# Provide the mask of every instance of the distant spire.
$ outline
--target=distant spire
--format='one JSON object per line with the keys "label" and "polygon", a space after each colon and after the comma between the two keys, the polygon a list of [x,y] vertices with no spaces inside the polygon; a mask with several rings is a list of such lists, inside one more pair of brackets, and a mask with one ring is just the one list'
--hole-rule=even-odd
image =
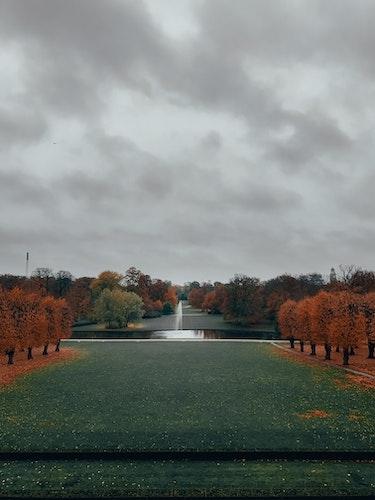
{"label": "distant spire", "polygon": [[335,269],[332,266],[330,273],[330,283],[336,283],[337,281],[337,277]]}
{"label": "distant spire", "polygon": [[25,275],[27,279],[29,276],[29,252],[26,252],[26,262]]}

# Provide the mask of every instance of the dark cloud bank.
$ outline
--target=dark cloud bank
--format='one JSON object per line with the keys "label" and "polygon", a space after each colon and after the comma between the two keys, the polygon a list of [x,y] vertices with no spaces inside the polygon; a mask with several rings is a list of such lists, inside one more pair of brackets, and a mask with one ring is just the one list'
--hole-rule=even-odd
{"label": "dark cloud bank", "polygon": [[[374,148],[373,84],[375,68],[373,21],[375,5],[373,1],[191,0],[165,18],[167,2],[130,0],[0,0],[0,61],[4,77],[0,83],[0,272],[23,273],[24,252],[31,251],[33,265],[68,269],[77,275],[93,275],[106,268],[124,270],[133,264],[152,274],[179,282],[191,279],[227,279],[237,271],[265,278],[284,272],[329,271],[330,266],[350,262],[374,269],[373,249],[375,238],[373,222]],[[175,27],[172,35],[168,21]]]}

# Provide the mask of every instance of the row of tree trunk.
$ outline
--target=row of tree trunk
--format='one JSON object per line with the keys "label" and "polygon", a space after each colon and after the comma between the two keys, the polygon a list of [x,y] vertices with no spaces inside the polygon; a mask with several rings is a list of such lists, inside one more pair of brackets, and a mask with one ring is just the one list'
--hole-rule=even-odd
{"label": "row of tree trunk", "polygon": [[[343,365],[347,366],[349,363],[350,356],[355,355],[355,351],[353,345],[348,348],[342,348],[343,358]],[[368,341],[368,359],[375,359],[375,342]],[[326,343],[324,344],[325,354],[325,360],[331,360],[332,345]],[[310,356],[316,356],[316,348],[317,344],[314,343],[310,343],[310,350],[311,348]],[[294,337],[290,337],[289,340],[291,349],[294,349],[296,340]],[[299,342],[301,352],[305,352],[305,343],[302,339]],[[336,346],[335,352],[338,353],[340,352],[340,346]]]}
{"label": "row of tree trunk", "polygon": [[[14,363],[15,350],[9,350],[5,353],[7,357],[7,364],[9,365],[13,365]],[[27,350],[27,359],[32,361],[33,357],[33,347],[28,347]],[[45,344],[43,348],[42,355],[47,357],[48,353],[49,344]],[[59,339],[56,344],[55,347],[55,352],[60,352],[60,349],[61,339]]]}

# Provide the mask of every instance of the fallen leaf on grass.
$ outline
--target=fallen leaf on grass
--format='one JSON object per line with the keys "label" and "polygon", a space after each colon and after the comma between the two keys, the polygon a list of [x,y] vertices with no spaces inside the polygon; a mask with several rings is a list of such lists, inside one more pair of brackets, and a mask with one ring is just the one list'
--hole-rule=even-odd
{"label": "fallen leaf on grass", "polygon": [[375,380],[369,378],[365,376],[357,375],[353,375],[351,374],[347,376],[351,381],[357,384],[359,384],[368,389],[375,389]]}
{"label": "fallen leaf on grass", "polygon": [[350,412],[348,416],[348,420],[353,421],[363,420],[365,418],[357,412],[353,411],[351,412]]}
{"label": "fallen leaf on grass", "polygon": [[297,414],[301,419],[305,419],[322,418],[327,418],[331,416],[330,414],[323,410],[316,409],[314,410],[310,410],[306,412],[301,414]]}
{"label": "fallen leaf on grass", "polygon": [[41,352],[34,352],[34,360],[27,360],[24,353],[17,353],[15,357],[15,363],[12,365],[0,365],[0,388],[10,384],[20,377],[28,373],[48,366],[54,364],[66,362],[79,358],[83,356],[83,352],[74,349],[70,347],[65,347],[59,352],[51,351],[48,356],[42,356]]}

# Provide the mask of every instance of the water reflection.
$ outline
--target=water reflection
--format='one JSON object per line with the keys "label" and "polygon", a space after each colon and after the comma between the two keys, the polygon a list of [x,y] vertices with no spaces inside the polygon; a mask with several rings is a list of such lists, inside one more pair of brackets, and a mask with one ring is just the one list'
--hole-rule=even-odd
{"label": "water reflection", "polygon": [[[205,330],[166,330],[164,331],[159,331],[151,332],[150,338],[158,339],[172,339],[176,340],[181,339],[181,340],[186,339],[193,339],[216,338],[214,337],[205,337]],[[207,329],[206,332],[210,332]]]}
{"label": "water reflection", "polygon": [[85,331],[79,330],[73,332],[72,339],[112,339],[135,340],[145,339],[162,340],[208,340],[223,339],[227,340],[246,339],[275,340],[279,338],[279,335],[271,331],[255,331],[227,330],[216,330],[199,329],[195,330],[172,330],[138,331],[116,331],[112,330],[102,331]]}
{"label": "water reflection", "polygon": [[264,332],[260,331],[258,332],[234,331],[228,330],[224,331],[216,330],[209,330],[206,329],[202,330],[172,330],[156,331],[150,332],[150,336],[146,338],[155,339],[180,340],[198,340],[231,339],[266,339],[271,340],[279,338],[274,332]]}

